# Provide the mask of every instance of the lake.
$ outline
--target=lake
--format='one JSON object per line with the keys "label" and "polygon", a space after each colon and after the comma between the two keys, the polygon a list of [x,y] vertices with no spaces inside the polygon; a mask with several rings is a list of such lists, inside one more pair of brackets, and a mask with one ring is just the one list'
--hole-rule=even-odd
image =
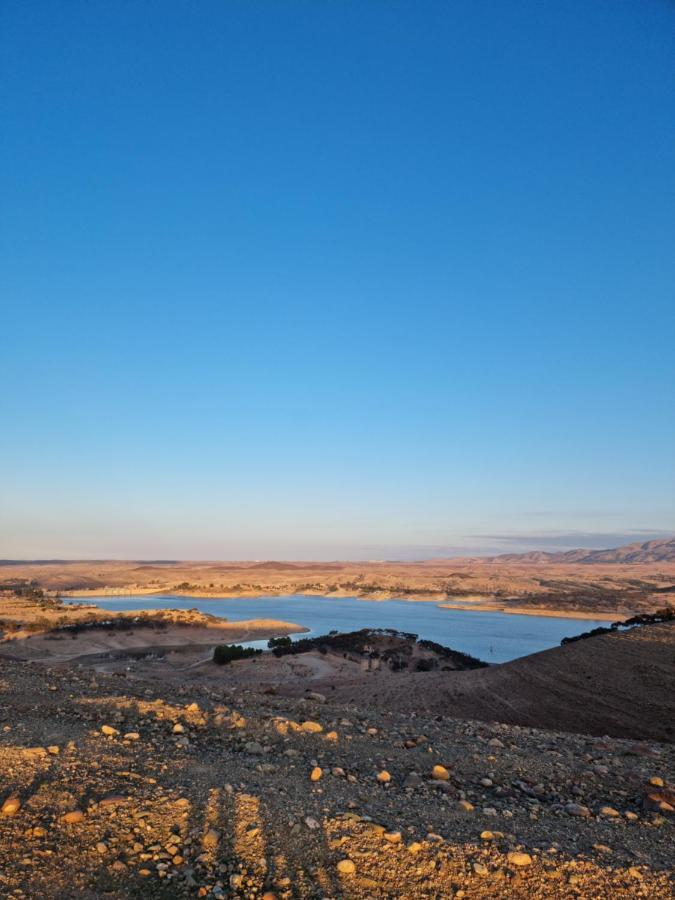
{"label": "lake", "polygon": [[69,602],[92,602],[101,608],[113,611],[151,609],[197,609],[232,621],[261,618],[282,620],[308,627],[311,633],[295,637],[324,634],[332,630],[346,632],[366,628],[388,628],[415,633],[421,638],[433,640],[441,644],[472,655],[490,663],[498,663],[560,645],[561,638],[574,635],[608,623],[589,619],[571,619],[445,609],[432,602],[412,602],[400,600],[366,601],[356,598],[340,598],[300,595],[248,598],[209,599],[162,594],[118,597],[103,596],[82,598],[70,598]]}

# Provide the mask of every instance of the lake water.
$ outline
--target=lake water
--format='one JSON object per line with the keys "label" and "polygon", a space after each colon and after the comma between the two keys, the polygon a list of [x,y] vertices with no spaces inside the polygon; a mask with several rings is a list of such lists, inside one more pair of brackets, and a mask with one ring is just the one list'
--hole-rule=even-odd
{"label": "lake water", "polygon": [[[309,636],[327,633],[331,630],[346,632],[368,627],[387,628],[416,633],[421,638],[433,640],[441,644],[472,655],[490,663],[499,663],[559,645],[562,638],[575,635],[607,623],[594,620],[564,619],[508,614],[445,609],[432,602],[414,602],[395,600],[373,602],[354,598],[337,598],[301,595],[248,598],[209,599],[164,594],[139,596],[71,598],[70,602],[93,602],[99,607],[113,611],[151,609],[197,609],[232,621],[262,618],[282,620],[310,628]],[[265,647],[264,641],[255,643]]]}

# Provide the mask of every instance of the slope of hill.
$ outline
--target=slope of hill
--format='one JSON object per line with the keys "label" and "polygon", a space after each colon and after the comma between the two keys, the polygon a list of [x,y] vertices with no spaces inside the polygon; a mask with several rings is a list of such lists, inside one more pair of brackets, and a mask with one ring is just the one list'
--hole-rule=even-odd
{"label": "slope of hill", "polygon": [[404,711],[418,710],[447,716],[598,735],[675,742],[675,623],[666,623],[595,637],[521,658],[498,666],[453,673],[451,678],[441,672],[410,676],[405,674],[385,682],[372,679],[357,686],[337,687],[333,695],[344,702],[355,702]]}

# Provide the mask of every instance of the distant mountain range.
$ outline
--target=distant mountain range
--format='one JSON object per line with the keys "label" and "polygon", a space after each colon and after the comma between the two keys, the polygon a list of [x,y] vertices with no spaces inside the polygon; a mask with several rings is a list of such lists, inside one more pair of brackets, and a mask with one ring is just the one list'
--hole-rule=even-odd
{"label": "distant mountain range", "polygon": [[668,538],[634,543],[611,549],[594,550],[578,549],[562,552],[552,552],[534,551],[516,554],[504,554],[487,558],[491,561],[499,562],[530,563],[577,563],[582,564],[605,563],[630,563],[675,562],[675,538]]}

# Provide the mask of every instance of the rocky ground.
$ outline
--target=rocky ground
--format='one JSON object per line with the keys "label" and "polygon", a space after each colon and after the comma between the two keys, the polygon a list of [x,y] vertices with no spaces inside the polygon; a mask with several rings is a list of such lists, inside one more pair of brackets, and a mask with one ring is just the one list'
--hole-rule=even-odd
{"label": "rocky ground", "polygon": [[271,653],[222,668],[212,665],[203,648],[186,648],[183,652],[138,659],[79,658],[98,670],[179,686],[193,681],[208,687],[246,688],[258,693],[272,687],[288,698],[302,698],[308,689],[323,693],[335,703],[429,716],[442,715],[567,731],[669,742],[675,741],[675,622],[646,626],[582,640],[498,665],[469,671],[391,672],[385,665],[374,671],[341,653],[315,651],[276,659]]}
{"label": "rocky ground", "polygon": [[9,898],[136,897],[397,898],[672,897],[673,818],[675,750],[672,745],[595,738],[404,711],[334,703],[314,694],[307,700],[192,681],[181,687],[82,670],[46,668],[30,662],[0,659],[0,896]]}

